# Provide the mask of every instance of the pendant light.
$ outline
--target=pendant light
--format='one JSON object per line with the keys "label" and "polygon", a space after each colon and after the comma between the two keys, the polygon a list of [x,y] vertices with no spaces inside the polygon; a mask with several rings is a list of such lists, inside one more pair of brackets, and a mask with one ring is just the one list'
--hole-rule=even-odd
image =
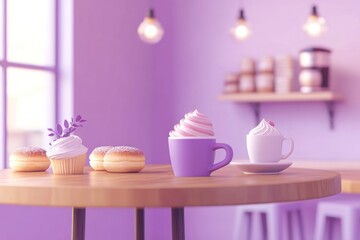
{"label": "pendant light", "polygon": [[304,31],[310,36],[313,37],[317,37],[319,36],[327,30],[327,28],[325,20],[321,17],[319,16],[317,7],[315,4],[312,8],[311,13],[303,27]]}
{"label": "pendant light", "polygon": [[245,13],[243,9],[240,9],[239,16],[235,26],[230,30],[231,33],[236,40],[242,41],[248,38],[250,34],[250,29],[245,17]]}
{"label": "pendant light", "polygon": [[140,24],[137,30],[139,36],[141,40],[147,43],[152,44],[158,43],[162,38],[164,34],[164,31],[160,23],[155,17],[155,13],[153,9],[149,9],[149,10],[148,14]]}

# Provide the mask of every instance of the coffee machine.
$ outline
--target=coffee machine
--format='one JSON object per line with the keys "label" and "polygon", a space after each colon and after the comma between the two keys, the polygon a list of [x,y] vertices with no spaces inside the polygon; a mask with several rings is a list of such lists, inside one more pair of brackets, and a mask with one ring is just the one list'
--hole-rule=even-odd
{"label": "coffee machine", "polygon": [[307,48],[300,51],[299,59],[300,69],[299,79],[300,85],[300,91],[306,93],[310,92],[328,90],[329,88],[329,83],[330,79],[329,75],[330,67],[330,58],[331,50],[326,48],[316,47],[310,47],[312,48]]}

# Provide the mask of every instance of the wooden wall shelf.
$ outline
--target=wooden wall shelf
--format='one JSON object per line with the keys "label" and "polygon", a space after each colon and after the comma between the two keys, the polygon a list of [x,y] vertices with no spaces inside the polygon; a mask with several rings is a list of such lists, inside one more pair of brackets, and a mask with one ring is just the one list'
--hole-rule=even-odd
{"label": "wooden wall shelf", "polygon": [[219,99],[223,101],[229,101],[243,103],[247,103],[251,104],[255,115],[256,125],[260,119],[260,103],[277,103],[300,102],[325,102],[327,106],[330,124],[330,128],[333,129],[334,127],[334,102],[342,100],[342,96],[336,93],[329,91],[320,91],[322,92],[304,93],[299,92],[281,93],[241,93],[223,94],[219,96]]}
{"label": "wooden wall shelf", "polygon": [[246,93],[224,94],[219,96],[220,100],[228,101],[245,102],[253,103],[272,102],[298,102],[321,101],[334,101],[341,100],[341,96],[332,92],[328,91],[322,91],[324,92],[304,93],[299,92],[281,93]]}

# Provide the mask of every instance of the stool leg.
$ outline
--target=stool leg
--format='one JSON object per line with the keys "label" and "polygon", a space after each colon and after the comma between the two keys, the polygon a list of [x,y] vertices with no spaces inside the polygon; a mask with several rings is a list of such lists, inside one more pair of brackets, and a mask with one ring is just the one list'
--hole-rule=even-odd
{"label": "stool leg", "polygon": [[243,231],[242,226],[244,225],[243,221],[244,222],[243,218],[245,214],[239,207],[237,207],[235,216],[234,220],[233,235],[233,239],[236,240],[243,239],[243,237],[241,235]]}
{"label": "stool leg", "polygon": [[249,231],[247,232],[251,233],[245,238],[243,239],[250,240],[269,240],[268,237],[268,231],[269,231],[267,223],[269,220],[266,213],[265,212],[257,211],[253,211],[251,214],[251,224],[249,227]]}
{"label": "stool leg", "polygon": [[357,221],[356,217],[357,213],[352,211],[353,210],[349,209],[346,217],[344,218],[346,219],[342,219],[341,225],[342,229],[342,240],[355,240],[359,239],[357,236],[357,232],[356,230],[358,226],[357,225]]}
{"label": "stool leg", "polygon": [[286,212],[286,218],[287,216],[286,222],[281,223],[284,225],[285,224],[288,226],[284,229],[288,231],[286,231],[286,235],[284,235],[285,239],[292,240],[304,240],[304,230],[302,220],[301,210],[297,209],[288,209]]}
{"label": "stool leg", "polygon": [[261,212],[263,213],[259,213],[260,221],[260,226],[262,226],[262,232],[261,230],[262,236],[262,238],[260,239],[267,240],[268,240],[268,234],[269,230],[268,228],[268,224],[267,224],[269,220],[268,214],[265,212]]}
{"label": "stool leg", "polygon": [[284,217],[283,214],[280,213],[278,208],[274,207],[275,208],[268,212],[267,218],[268,240],[282,240],[282,233]]}
{"label": "stool leg", "polygon": [[315,236],[314,240],[324,240],[324,236],[327,229],[326,228],[326,218],[327,218],[323,213],[322,215],[321,207],[320,207],[317,212],[316,220],[315,231]]}
{"label": "stool leg", "polygon": [[[281,234],[281,237],[286,236],[285,239],[293,240],[294,232],[293,224],[294,226],[293,219],[293,215],[292,211],[285,210],[283,214],[284,215],[279,215],[282,216],[286,219],[282,219],[282,223],[281,221],[282,226],[286,226],[282,231],[280,234]],[[284,236],[284,232],[285,230],[285,234]]]}
{"label": "stool leg", "polygon": [[240,207],[239,207],[236,212],[234,224],[234,234],[233,239],[236,240],[251,239],[251,231],[252,227],[251,223],[252,219],[252,213],[244,210]]}
{"label": "stool leg", "polygon": [[298,226],[299,234],[301,240],[305,240],[305,234],[304,230],[305,231],[303,223],[303,218],[301,210],[296,210],[296,214]]}
{"label": "stool leg", "polygon": [[[266,235],[267,228],[266,228],[265,224],[262,223],[267,220],[262,217],[262,213],[260,212],[254,211],[250,214],[252,214],[250,233],[250,234],[246,240],[264,240],[264,238]],[[243,240],[242,238],[241,240]]]}
{"label": "stool leg", "polygon": [[239,235],[242,236],[239,240],[246,239],[252,239],[251,231],[253,227],[254,224],[252,223],[253,219],[253,213],[248,212],[244,212],[246,213],[243,215],[244,223],[243,221],[244,227],[244,232],[243,232]]}

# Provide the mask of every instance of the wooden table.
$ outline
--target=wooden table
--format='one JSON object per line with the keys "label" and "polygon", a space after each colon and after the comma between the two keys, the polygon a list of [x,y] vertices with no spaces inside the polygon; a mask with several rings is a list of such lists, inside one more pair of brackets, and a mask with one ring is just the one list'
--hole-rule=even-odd
{"label": "wooden table", "polygon": [[341,175],[342,193],[351,193],[360,194],[360,160],[358,161],[306,161],[297,160],[293,165],[297,167],[316,169],[327,170],[335,171],[340,173]]}
{"label": "wooden table", "polygon": [[83,240],[85,231],[85,212],[87,207],[131,207],[136,208],[136,239],[144,239],[144,207],[172,207],[173,239],[185,239],[184,218],[184,206],[210,206],[231,205],[291,201],[324,197],[336,194],[341,191],[340,180],[340,175],[336,172],[320,170],[290,168],[278,175],[249,175],[243,174],[233,165],[229,165],[213,173],[211,177],[174,177],[170,165],[148,165],[139,173],[125,174],[94,171],[87,168],[85,174],[68,176],[53,175],[49,172],[15,173],[10,170],[0,170],[0,204],[12,204],[38,206],[52,206],[73,207],[72,240]]}

